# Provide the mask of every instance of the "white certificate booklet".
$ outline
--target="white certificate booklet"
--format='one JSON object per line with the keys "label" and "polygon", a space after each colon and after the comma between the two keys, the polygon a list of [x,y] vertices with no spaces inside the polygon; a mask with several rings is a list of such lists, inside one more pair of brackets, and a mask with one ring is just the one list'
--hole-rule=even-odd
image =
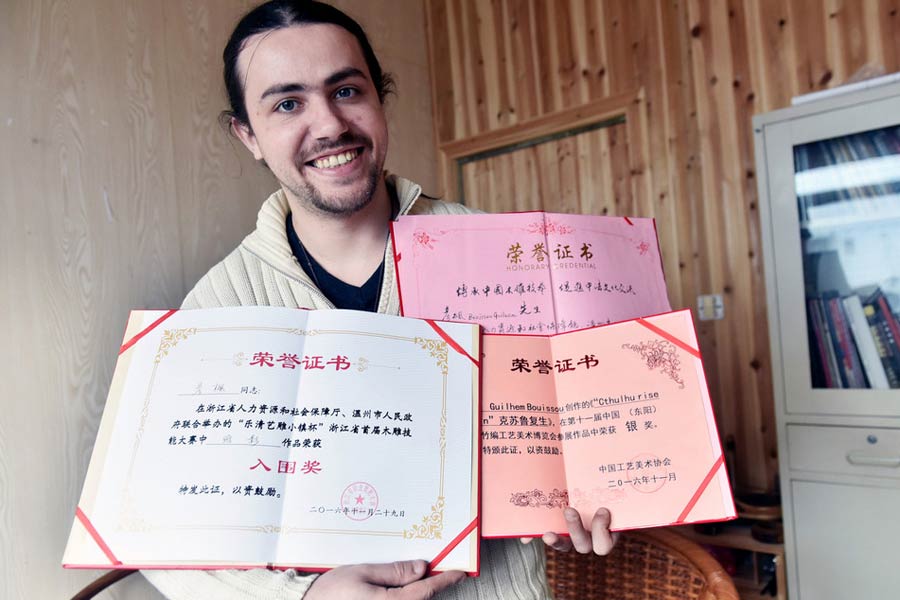
{"label": "white certificate booklet", "polygon": [[339,310],[316,311],[257,307],[177,311],[132,311],[63,561],[67,568],[298,568],[316,571],[353,563],[425,559],[437,570],[478,571],[478,435],[480,338],[478,326]]}

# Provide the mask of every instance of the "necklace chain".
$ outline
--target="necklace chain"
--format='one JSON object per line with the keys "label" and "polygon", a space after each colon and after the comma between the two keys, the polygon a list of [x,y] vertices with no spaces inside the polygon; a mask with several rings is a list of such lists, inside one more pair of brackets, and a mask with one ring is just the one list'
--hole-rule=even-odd
{"label": "necklace chain", "polygon": [[[298,236],[299,247],[302,253],[312,279],[319,291],[325,293],[319,281],[311,258],[305,246]],[[379,277],[379,281],[371,308],[369,312],[378,312],[378,308],[381,297],[381,293],[384,281],[385,263],[384,257],[378,269]],[[359,288],[361,289],[365,284]]]}

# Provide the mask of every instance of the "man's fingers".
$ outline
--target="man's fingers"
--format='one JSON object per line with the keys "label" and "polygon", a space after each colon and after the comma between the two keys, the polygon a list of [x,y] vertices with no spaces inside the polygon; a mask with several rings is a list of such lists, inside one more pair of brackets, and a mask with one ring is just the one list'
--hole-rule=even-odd
{"label": "man's fingers", "polygon": [[572,547],[572,543],[570,539],[566,537],[560,536],[552,532],[548,532],[543,535],[542,539],[545,544],[555,550],[562,552],[566,552],[570,551]]}
{"label": "man's fingers", "polygon": [[566,538],[553,532],[545,533],[542,539],[546,545],[558,551],[567,552],[573,548],[581,554],[594,553],[601,556],[609,553],[615,545],[619,536],[618,532],[610,532],[609,527],[611,520],[610,512],[605,508],[599,508],[592,518],[590,532],[585,529],[580,515],[577,510],[569,507],[564,510],[564,516],[570,536]]}
{"label": "man's fingers", "polygon": [[608,554],[612,549],[618,536],[609,531],[611,516],[608,509],[601,508],[597,510],[592,519],[591,526],[591,531],[592,545],[594,553],[602,556]]}
{"label": "man's fingers", "polygon": [[465,573],[458,571],[447,571],[408,584],[402,587],[388,590],[388,598],[399,600],[425,600],[434,597],[435,594],[459,582],[465,578]]}
{"label": "man's fingers", "polygon": [[578,553],[585,554],[591,552],[593,547],[590,533],[586,531],[583,525],[580,514],[573,508],[567,507],[564,514],[573,547]]}
{"label": "man's fingers", "polygon": [[381,586],[392,587],[400,587],[416,581],[423,577],[427,566],[425,560],[409,560],[386,563],[361,564],[356,567],[361,570],[363,579],[369,583]]}

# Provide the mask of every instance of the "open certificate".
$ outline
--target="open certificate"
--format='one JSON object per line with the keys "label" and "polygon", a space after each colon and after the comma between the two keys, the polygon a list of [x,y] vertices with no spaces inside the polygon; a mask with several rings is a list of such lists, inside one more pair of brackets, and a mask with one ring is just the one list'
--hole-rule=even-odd
{"label": "open certificate", "polygon": [[308,311],[277,308],[228,308],[184,311],[133,311],[130,319],[63,562],[66,567],[173,568],[297,567],[306,570],[322,570],[345,564],[413,559],[428,559],[437,570],[478,571],[478,491],[479,331],[476,325],[444,323],[351,311]]}
{"label": "open certificate", "polygon": [[394,251],[400,288],[402,313],[407,316],[479,323],[486,333],[519,333],[549,335],[672,310],[667,297],[654,219],[528,212],[511,214],[402,216],[392,224]]}
{"label": "open certificate", "polygon": [[484,537],[528,536],[550,531],[567,533],[562,509],[570,505],[579,511],[587,528],[595,511],[602,506],[610,509],[612,530],[732,519],[736,516],[690,312],[684,310],[552,336],[484,335],[484,355],[482,428],[484,465],[482,520]]}

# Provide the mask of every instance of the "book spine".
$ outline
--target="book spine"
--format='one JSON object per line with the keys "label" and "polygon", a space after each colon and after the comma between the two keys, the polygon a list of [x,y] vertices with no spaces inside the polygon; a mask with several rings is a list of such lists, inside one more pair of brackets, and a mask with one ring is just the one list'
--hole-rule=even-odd
{"label": "book spine", "polygon": [[822,327],[824,344],[828,357],[828,370],[831,375],[831,381],[829,387],[836,388],[846,387],[843,382],[840,365],[841,358],[837,349],[832,325],[829,318],[825,302],[821,296],[815,299],[818,312],[819,312]]}
{"label": "book spine", "polygon": [[846,374],[847,388],[865,388],[866,384],[862,370],[861,362],[854,344],[847,319],[843,309],[843,305],[839,296],[829,298],[829,304],[836,326],[837,334],[843,357]]}
{"label": "book spine", "polygon": [[822,296],[823,311],[829,330],[831,338],[831,346],[834,351],[839,375],[840,383],[838,387],[847,388],[852,387],[850,383],[850,375],[848,367],[848,361],[845,355],[838,326],[832,306],[831,298],[835,295],[832,293],[827,293]]}
{"label": "book spine", "polygon": [[860,298],[855,294],[842,299],[845,314],[846,314],[853,340],[858,351],[863,368],[870,387],[876,389],[888,389],[889,385],[886,372],[883,366],[865,316]]}
{"label": "book spine", "polygon": [[825,387],[829,388],[840,387],[834,375],[833,364],[833,359],[830,355],[829,350],[830,341],[827,327],[823,321],[823,316],[821,310],[821,301],[817,298],[807,298],[809,314],[808,318],[810,329],[813,335],[811,337],[815,343],[816,355],[818,359],[817,363],[821,366],[821,377],[813,379],[813,387]]}
{"label": "book spine", "polygon": [[884,319],[890,329],[892,336],[895,341],[900,341],[900,325],[887,300],[883,293],[879,291],[877,301],[880,307]]}
{"label": "book spine", "polygon": [[891,388],[900,388],[900,356],[897,356],[896,344],[887,325],[881,318],[880,311],[877,305],[867,301],[863,306],[865,315],[877,350]]}
{"label": "book spine", "polygon": [[827,354],[824,347],[822,339],[822,331],[818,319],[817,311],[814,298],[807,298],[807,315],[808,337],[810,360],[810,373],[813,388],[831,387],[831,382],[830,375],[827,368]]}

